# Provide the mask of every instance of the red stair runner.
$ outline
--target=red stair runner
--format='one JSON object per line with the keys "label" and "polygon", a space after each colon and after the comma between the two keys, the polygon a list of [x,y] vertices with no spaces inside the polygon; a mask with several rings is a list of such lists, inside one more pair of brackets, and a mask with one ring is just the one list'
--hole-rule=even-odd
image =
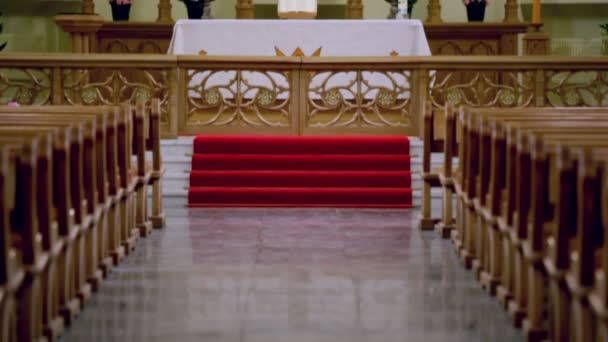
{"label": "red stair runner", "polygon": [[194,149],[188,199],[190,207],[228,206],[261,207],[411,207],[412,201],[409,143],[407,137],[395,136],[197,136],[194,141]]}

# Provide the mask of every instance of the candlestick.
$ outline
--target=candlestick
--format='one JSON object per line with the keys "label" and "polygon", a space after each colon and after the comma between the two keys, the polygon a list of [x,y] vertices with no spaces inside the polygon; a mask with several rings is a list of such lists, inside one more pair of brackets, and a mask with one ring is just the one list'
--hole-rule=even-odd
{"label": "candlestick", "polygon": [[540,0],[533,0],[532,15],[532,23],[535,24],[540,24],[541,22],[541,4]]}

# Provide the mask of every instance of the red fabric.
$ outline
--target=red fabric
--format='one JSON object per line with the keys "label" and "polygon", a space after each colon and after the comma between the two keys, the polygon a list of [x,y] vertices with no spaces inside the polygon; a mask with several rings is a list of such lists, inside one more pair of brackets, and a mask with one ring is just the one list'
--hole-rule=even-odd
{"label": "red fabric", "polygon": [[272,154],[194,154],[192,161],[192,170],[352,170],[400,170],[405,171],[410,170],[410,156],[406,154],[387,155],[377,154],[354,154],[348,155],[332,154],[301,154],[291,155],[280,154],[276,155]]}
{"label": "red fabric", "polygon": [[398,187],[407,188],[411,187],[411,177],[409,171],[295,171],[291,170],[269,171],[245,171],[218,170],[214,171],[192,171],[190,178],[190,187],[246,187]]}
{"label": "red fabric", "polygon": [[313,207],[410,207],[412,202],[409,144],[407,136],[314,136],[310,137],[292,136],[197,136],[194,141],[194,152],[190,177],[189,206]]}
{"label": "red fabric", "polygon": [[253,153],[292,154],[409,154],[409,139],[403,136],[279,136],[220,136],[197,136],[194,141],[194,154],[231,153],[248,154]]}
{"label": "red fabric", "polygon": [[405,188],[311,188],[286,187],[202,187],[198,188],[191,188],[189,192],[189,204],[241,204],[245,206],[258,205],[283,206],[281,205],[295,206],[301,204],[330,205],[356,205],[361,206],[372,205],[376,206],[411,205],[412,195],[411,189]]}

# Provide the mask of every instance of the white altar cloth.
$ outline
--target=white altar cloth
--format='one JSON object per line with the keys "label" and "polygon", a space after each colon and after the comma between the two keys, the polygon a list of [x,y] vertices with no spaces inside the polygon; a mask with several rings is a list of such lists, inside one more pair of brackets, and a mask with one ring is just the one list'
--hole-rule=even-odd
{"label": "white altar cloth", "polygon": [[[206,55],[225,56],[276,56],[275,46],[285,55],[290,56],[298,46],[306,56],[310,56],[321,47],[320,56],[365,57],[387,57],[395,53],[401,56],[430,56],[431,54],[422,24],[419,20],[179,20],[175,25],[168,53],[176,55],[198,55],[202,49]],[[396,85],[408,89],[409,85],[405,78],[389,79],[384,74],[376,72],[364,72],[364,77],[370,86],[391,88]],[[227,71],[214,74],[206,83],[207,87],[217,86],[221,88],[228,85],[234,77],[234,71]],[[327,87],[342,86],[349,83],[355,76],[354,71],[334,75],[327,83]],[[267,78],[255,72],[244,71],[249,84],[272,88],[272,84]],[[287,88],[290,86],[281,75],[271,75],[275,83]],[[225,89],[219,89],[225,98],[233,98],[233,93]],[[203,79],[203,75],[195,75],[190,84],[198,84]],[[312,79],[311,87],[319,86],[322,79]],[[374,98],[376,91],[366,92],[365,98]],[[344,91],[342,97],[352,99],[352,93]],[[399,98],[409,97],[409,93],[400,93]],[[195,97],[199,95],[192,91],[188,96]],[[255,94],[249,93],[242,95],[249,98]],[[279,94],[277,98],[285,98],[286,94]]]}
{"label": "white altar cloth", "polygon": [[402,56],[427,56],[432,55],[420,20],[179,20],[175,25],[168,53],[176,55],[197,55],[202,49],[209,55],[276,56],[275,46],[288,56],[298,47],[308,56],[312,54],[321,47],[321,56],[353,56],[367,57],[390,56],[393,51]]}

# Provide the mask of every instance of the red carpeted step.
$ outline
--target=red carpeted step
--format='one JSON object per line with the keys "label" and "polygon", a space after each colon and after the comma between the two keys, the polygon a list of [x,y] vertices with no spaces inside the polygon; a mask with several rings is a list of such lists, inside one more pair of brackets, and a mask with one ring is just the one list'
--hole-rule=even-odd
{"label": "red carpeted step", "polygon": [[407,137],[401,136],[277,136],[197,136],[194,141],[194,154],[230,153],[249,154],[269,153],[278,154],[409,154],[409,141]]}
{"label": "red carpeted step", "polygon": [[194,154],[192,160],[192,170],[352,170],[410,170],[410,156],[406,154],[387,155],[379,154],[349,154],[345,155],[335,154],[277,154]]}
{"label": "red carpeted step", "polygon": [[194,141],[194,152],[190,179],[189,206],[272,206],[295,207],[299,206],[336,207],[410,207],[412,202],[409,144],[408,138],[401,136],[199,136]]}
{"label": "red carpeted step", "polygon": [[312,188],[290,187],[192,187],[189,191],[189,203],[190,207],[206,206],[294,206],[365,207],[410,207],[412,202],[412,191],[408,188]]}
{"label": "red carpeted step", "polygon": [[235,171],[220,170],[216,171],[192,171],[190,178],[190,187],[385,187],[402,187],[409,188],[411,184],[411,176],[409,171],[288,171],[282,170],[274,171]]}

